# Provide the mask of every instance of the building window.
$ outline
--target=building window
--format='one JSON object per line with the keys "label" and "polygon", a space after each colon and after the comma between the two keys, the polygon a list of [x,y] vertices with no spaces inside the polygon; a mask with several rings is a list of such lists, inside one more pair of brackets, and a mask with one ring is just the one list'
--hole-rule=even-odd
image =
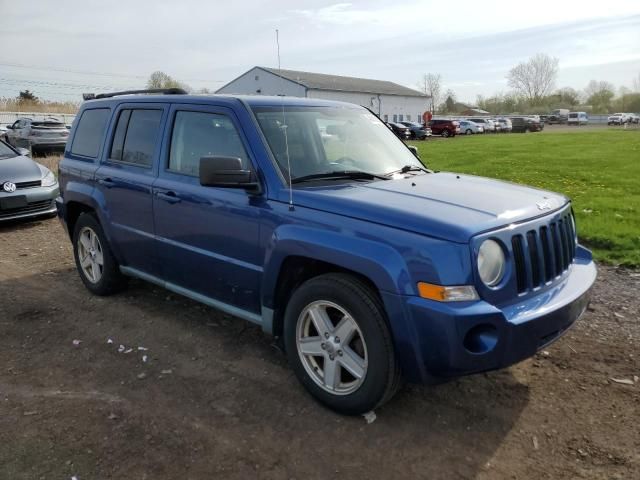
{"label": "building window", "polygon": [[403,116],[401,113],[399,116],[399,121],[402,122],[403,120]]}
{"label": "building window", "polygon": [[255,81],[258,81],[259,79],[259,75],[255,75]]}
{"label": "building window", "polygon": [[393,121],[394,123],[397,122],[397,116],[395,113],[393,116]]}
{"label": "building window", "polygon": [[406,119],[409,123],[411,121],[411,117],[412,116],[408,115],[407,114]]}
{"label": "building window", "polygon": [[388,115],[385,114],[384,117],[384,121],[387,122],[388,122]]}

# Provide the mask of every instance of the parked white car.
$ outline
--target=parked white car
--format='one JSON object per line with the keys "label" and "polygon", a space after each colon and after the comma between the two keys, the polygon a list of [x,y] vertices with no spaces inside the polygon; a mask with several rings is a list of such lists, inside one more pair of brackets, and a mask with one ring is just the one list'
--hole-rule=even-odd
{"label": "parked white car", "polygon": [[473,122],[481,126],[483,126],[485,134],[486,133],[494,133],[496,130],[495,125],[493,121],[487,118],[481,117],[475,117],[471,118],[468,118],[465,120]]}
{"label": "parked white car", "polygon": [[460,128],[460,133],[468,135],[473,134],[480,134],[484,133],[484,127],[478,124],[471,121],[465,120],[459,120]]}
{"label": "parked white car", "polygon": [[623,113],[614,113],[608,117],[607,122],[608,125],[622,125],[626,123],[630,123],[633,121],[632,118],[631,114]]}
{"label": "parked white car", "polygon": [[512,131],[512,123],[510,119],[506,118],[499,118],[495,119],[495,122],[500,125],[501,131],[501,132],[506,133],[508,133]]}
{"label": "parked white car", "polygon": [[589,120],[586,112],[570,112],[569,115],[567,123],[569,125],[584,125],[588,124]]}
{"label": "parked white car", "polygon": [[12,125],[6,127],[8,130],[5,135],[8,143],[17,148],[24,148],[29,149],[33,152],[51,149],[56,149],[63,150],[66,144],[69,135],[69,131],[63,122],[54,117],[48,117],[41,121],[37,121],[26,117],[17,119]]}

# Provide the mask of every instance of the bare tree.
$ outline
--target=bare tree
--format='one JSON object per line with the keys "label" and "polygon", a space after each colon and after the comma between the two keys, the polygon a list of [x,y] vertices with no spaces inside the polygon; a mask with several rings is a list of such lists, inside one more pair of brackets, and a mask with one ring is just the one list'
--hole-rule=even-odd
{"label": "bare tree", "polygon": [[560,103],[564,105],[572,107],[580,103],[580,93],[574,89],[570,87],[564,87],[557,90],[556,94],[559,98]]}
{"label": "bare tree", "polygon": [[606,81],[601,81],[591,80],[585,89],[585,93],[587,97],[587,103],[591,105],[594,113],[607,113],[611,105],[611,102],[615,95],[615,89],[614,85]]}
{"label": "bare tree", "polygon": [[444,110],[449,113],[451,113],[455,112],[456,98],[455,92],[451,89],[448,89],[445,93]]}
{"label": "bare tree", "polygon": [[638,75],[634,78],[632,82],[633,90],[635,92],[640,92],[640,73],[638,73]]}
{"label": "bare tree", "polygon": [[187,91],[192,90],[189,86],[175,79],[169,75],[161,71],[154,71],[150,76],[147,82],[147,89],[172,88],[181,88]]}
{"label": "bare tree", "polygon": [[442,78],[440,74],[425,73],[418,83],[419,90],[426,95],[430,96],[430,110],[435,113],[436,106],[439,105],[441,94],[442,84]]}
{"label": "bare tree", "polygon": [[507,77],[509,85],[529,100],[532,104],[536,104],[553,89],[557,75],[559,62],[557,58],[551,57],[545,54],[539,53],[530,58],[527,62],[520,63],[511,69]]}

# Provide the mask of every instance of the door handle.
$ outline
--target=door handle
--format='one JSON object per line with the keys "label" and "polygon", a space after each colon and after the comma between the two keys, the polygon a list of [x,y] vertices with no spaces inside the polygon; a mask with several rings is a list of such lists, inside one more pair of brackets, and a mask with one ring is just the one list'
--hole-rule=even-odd
{"label": "door handle", "polygon": [[177,196],[176,192],[170,191],[166,191],[168,192],[157,192],[156,195],[159,198],[171,204],[179,203],[181,200],[181,198]]}
{"label": "door handle", "polygon": [[103,179],[99,179],[98,182],[101,185],[107,188],[111,188],[115,186],[115,182],[110,178],[105,178]]}

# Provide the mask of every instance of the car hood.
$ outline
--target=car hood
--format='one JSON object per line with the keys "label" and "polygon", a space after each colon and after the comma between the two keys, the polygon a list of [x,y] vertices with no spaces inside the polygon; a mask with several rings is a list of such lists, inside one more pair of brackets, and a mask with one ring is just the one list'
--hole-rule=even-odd
{"label": "car hood", "polygon": [[476,234],[547,214],[565,205],[569,200],[563,195],[520,185],[469,175],[441,172],[440,173],[417,175],[393,180],[335,186],[313,187],[295,190],[293,194],[294,204],[338,214],[460,243],[466,243]]}
{"label": "car hood", "polygon": [[28,157],[24,156],[18,156],[10,158],[0,158],[0,185],[8,181],[15,183],[34,181],[38,180],[42,178],[42,173],[38,164]]}

